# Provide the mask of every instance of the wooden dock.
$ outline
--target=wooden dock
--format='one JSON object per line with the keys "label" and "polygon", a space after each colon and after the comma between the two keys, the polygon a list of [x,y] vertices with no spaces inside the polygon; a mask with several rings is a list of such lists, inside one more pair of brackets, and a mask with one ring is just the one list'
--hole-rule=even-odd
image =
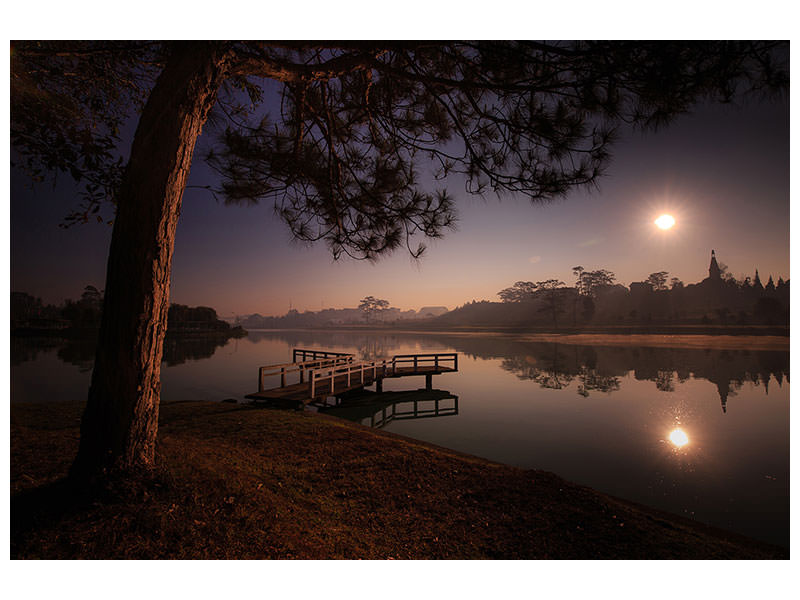
{"label": "wooden dock", "polygon": [[[426,376],[426,390],[432,390],[432,376],[458,370],[458,355],[454,353],[444,353],[397,355],[390,358],[370,361],[356,362],[354,355],[320,350],[308,350],[294,349],[293,362],[259,367],[258,391],[244,397],[258,401],[276,401],[305,404],[331,396],[335,396],[374,384],[377,392],[381,392],[384,379],[414,376]],[[280,384],[276,387],[267,387],[266,382],[269,378],[279,379]]]}

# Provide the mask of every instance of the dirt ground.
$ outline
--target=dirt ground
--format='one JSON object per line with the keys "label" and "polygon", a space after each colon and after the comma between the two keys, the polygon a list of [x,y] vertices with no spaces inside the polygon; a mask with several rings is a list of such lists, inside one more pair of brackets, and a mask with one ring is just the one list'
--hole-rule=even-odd
{"label": "dirt ground", "polygon": [[513,468],[318,414],[266,409],[226,403],[189,402],[162,404],[159,437],[159,470],[143,481],[110,486],[101,493],[77,489],[64,478],[77,449],[80,403],[11,404],[11,558],[266,559],[590,559],[702,558],[707,559],[786,559],[788,551],[576,486],[551,473]]}

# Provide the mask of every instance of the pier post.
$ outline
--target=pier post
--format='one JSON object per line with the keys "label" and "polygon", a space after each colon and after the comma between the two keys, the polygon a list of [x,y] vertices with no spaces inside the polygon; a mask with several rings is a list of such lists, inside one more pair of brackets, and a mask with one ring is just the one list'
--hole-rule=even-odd
{"label": "pier post", "polygon": [[381,393],[383,392],[383,388],[382,384],[383,382],[382,377],[381,379],[377,379],[375,383],[376,385],[376,393]]}
{"label": "pier post", "polygon": [[426,381],[426,390],[432,390],[432,379],[433,375],[431,374],[427,374],[425,375]]}

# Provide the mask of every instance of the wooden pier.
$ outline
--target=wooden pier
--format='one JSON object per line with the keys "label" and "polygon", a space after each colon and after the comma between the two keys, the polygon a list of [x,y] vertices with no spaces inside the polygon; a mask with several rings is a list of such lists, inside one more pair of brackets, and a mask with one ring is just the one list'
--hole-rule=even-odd
{"label": "wooden pier", "polygon": [[[258,374],[258,391],[247,395],[248,399],[266,401],[270,400],[306,404],[313,401],[341,394],[375,384],[376,392],[382,392],[383,379],[413,376],[426,376],[426,390],[432,390],[432,377],[439,374],[458,371],[458,355],[454,353],[437,353],[398,355],[385,359],[357,362],[352,354],[331,352],[322,350],[310,350],[294,349],[293,362],[260,367]],[[279,378],[280,385],[276,387],[266,387],[267,378]]]}

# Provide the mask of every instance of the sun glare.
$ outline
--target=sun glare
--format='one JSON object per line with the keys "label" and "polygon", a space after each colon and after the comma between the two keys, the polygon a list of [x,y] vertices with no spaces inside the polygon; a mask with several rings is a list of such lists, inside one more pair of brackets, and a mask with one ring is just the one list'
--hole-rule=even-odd
{"label": "sun glare", "polygon": [[677,447],[683,447],[689,443],[689,439],[686,433],[682,429],[678,428],[670,432],[669,437],[670,441]]}
{"label": "sun glare", "polygon": [[668,214],[663,214],[653,221],[660,229],[665,230],[672,228],[675,224],[675,220],[673,216]]}

